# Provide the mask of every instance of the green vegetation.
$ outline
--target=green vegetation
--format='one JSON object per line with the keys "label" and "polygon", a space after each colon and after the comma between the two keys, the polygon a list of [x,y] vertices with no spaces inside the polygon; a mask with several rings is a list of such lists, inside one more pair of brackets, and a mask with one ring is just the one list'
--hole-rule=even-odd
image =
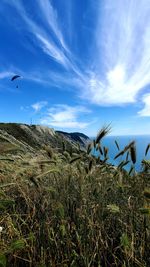
{"label": "green vegetation", "polygon": [[[147,161],[143,161],[143,172],[139,173],[135,172],[134,166],[136,162],[136,149],[134,141],[129,144],[121,151],[117,142],[115,142],[118,150],[117,158],[125,154],[126,160],[121,161],[118,167],[111,166],[107,163],[109,151],[107,147],[102,147],[101,141],[109,131],[110,127],[104,127],[98,134],[95,140],[89,143],[86,150],[81,149],[79,145],[74,151],[71,147],[66,147],[63,141],[61,151],[55,150],[54,148],[45,146],[39,150],[39,154],[34,158],[29,154],[16,156],[11,162],[11,154],[9,154],[9,148],[13,154],[13,147],[7,147],[6,152],[3,146],[3,154],[6,153],[5,160],[0,159],[0,266],[3,267],[9,266],[14,267],[26,266],[47,267],[100,267],[119,266],[123,267],[136,266],[142,267],[150,265],[150,163]],[[98,158],[90,153],[94,150],[100,153]],[[128,164],[132,164],[129,172],[125,171],[124,168]],[[148,154],[149,144],[145,152]]]}

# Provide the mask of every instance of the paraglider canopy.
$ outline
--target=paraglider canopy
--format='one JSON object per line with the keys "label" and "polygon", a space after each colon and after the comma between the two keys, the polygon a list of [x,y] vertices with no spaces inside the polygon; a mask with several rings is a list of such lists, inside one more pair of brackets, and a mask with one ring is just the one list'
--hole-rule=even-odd
{"label": "paraglider canopy", "polygon": [[11,78],[11,82],[12,81],[22,76],[18,75],[15,75]]}

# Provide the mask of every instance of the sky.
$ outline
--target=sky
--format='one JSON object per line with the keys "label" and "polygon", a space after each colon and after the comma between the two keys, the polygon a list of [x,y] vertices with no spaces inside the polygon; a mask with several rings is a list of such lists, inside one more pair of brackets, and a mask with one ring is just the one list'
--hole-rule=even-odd
{"label": "sky", "polygon": [[[150,15],[150,0],[78,0],[1,0],[0,9],[0,122],[13,122],[44,125],[59,130],[70,132],[81,132],[94,137],[98,130],[105,125],[111,124],[111,135],[133,135],[150,134]],[[17,74],[22,76],[14,81],[10,79]]]}

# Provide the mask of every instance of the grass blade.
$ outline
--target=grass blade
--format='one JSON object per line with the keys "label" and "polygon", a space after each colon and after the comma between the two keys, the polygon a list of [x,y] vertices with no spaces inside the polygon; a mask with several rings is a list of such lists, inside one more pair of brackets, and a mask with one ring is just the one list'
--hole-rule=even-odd
{"label": "grass blade", "polygon": [[111,129],[110,125],[106,126],[104,126],[99,132],[97,135],[96,140],[95,139],[96,144],[100,142],[102,138],[106,136],[110,131]]}
{"label": "grass blade", "polygon": [[150,144],[148,144],[146,149],[145,152],[145,156],[146,156],[150,147]]}
{"label": "grass blade", "polygon": [[135,145],[133,145],[130,147],[130,151],[131,159],[134,165],[136,162],[136,149]]}
{"label": "grass blade", "polygon": [[115,140],[115,143],[118,150],[119,152],[120,148],[118,142]]}

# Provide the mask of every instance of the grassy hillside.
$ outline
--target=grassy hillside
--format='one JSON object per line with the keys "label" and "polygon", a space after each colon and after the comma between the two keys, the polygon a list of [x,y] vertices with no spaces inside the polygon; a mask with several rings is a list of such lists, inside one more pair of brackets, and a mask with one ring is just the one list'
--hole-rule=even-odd
{"label": "grassy hillside", "polygon": [[28,151],[31,148],[37,149],[41,148],[41,146],[45,145],[49,145],[54,148],[56,149],[60,149],[61,151],[62,146],[62,142],[64,142],[68,149],[77,146],[77,141],[83,148],[89,139],[86,135],[79,133],[70,133],[55,131],[54,129],[38,125],[31,125],[15,123],[0,123],[0,138],[6,139],[10,142],[15,144],[19,142],[19,145],[24,146],[24,145],[28,147]]}
{"label": "grassy hillside", "polygon": [[[101,141],[109,131],[109,127],[105,127],[98,134],[95,140],[87,145],[86,151],[79,147],[73,150],[68,147],[63,143],[61,146],[61,151],[49,146],[43,146],[38,150],[24,154],[17,154],[10,149],[3,149],[0,164],[0,256],[0,266],[4,267],[7,266],[18,267],[22,266],[53,267],[69,267],[131,266],[150,266],[150,183],[149,162],[143,162],[143,172],[139,173],[135,173],[134,166],[136,159],[135,143],[131,142],[122,151],[118,151],[116,158],[123,154],[128,154],[127,160],[120,163],[117,168],[107,164],[108,155],[108,148],[101,146]],[[131,168],[128,174],[124,169],[127,161],[131,161]],[[99,151],[99,157],[96,157],[91,154],[92,149]],[[148,145],[146,153],[150,147]]]}

